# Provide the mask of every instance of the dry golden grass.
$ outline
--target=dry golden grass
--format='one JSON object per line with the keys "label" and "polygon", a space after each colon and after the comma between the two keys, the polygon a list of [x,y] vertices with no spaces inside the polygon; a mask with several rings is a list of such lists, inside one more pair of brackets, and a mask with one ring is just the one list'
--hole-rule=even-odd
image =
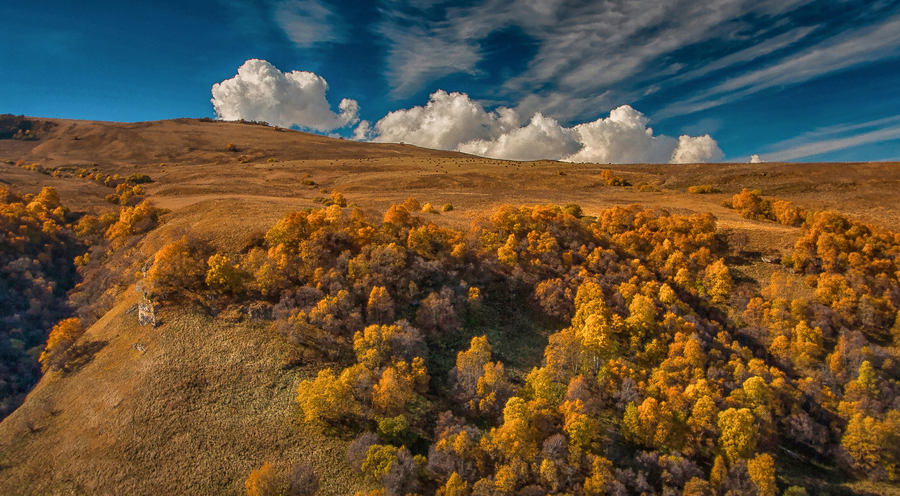
{"label": "dry golden grass", "polygon": [[304,461],[312,464],[321,478],[321,494],[345,494],[368,487],[343,461],[347,441],[326,436],[298,422],[294,399],[299,381],[315,373],[309,370],[281,370],[289,347],[266,325],[251,323],[235,324],[194,312],[164,312],[160,328],[138,327],[135,314],[126,312],[137,301],[132,291],[123,296],[121,303],[90,329],[86,338],[108,342],[86,367],[70,375],[50,374],[32,391],[26,404],[0,424],[0,494],[243,494],[243,483],[249,472],[267,461],[283,466]]}

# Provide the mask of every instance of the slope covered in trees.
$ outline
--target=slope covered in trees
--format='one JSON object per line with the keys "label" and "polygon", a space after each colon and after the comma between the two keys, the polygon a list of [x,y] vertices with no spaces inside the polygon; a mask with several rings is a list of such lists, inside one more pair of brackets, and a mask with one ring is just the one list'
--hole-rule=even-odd
{"label": "slope covered in trees", "polygon": [[[217,312],[240,306],[272,319],[284,338],[297,346],[297,361],[324,359],[331,364],[300,386],[296,395],[302,420],[336,436],[356,436],[347,453],[348,463],[383,488],[372,494],[777,494],[803,494],[800,488],[787,488],[775,459],[822,460],[852,476],[892,481],[898,478],[900,423],[895,345],[900,338],[898,263],[900,236],[826,212],[808,215],[801,238],[767,287],[736,312],[728,247],[710,214],[678,216],[657,208],[615,207],[581,219],[556,206],[502,207],[464,231],[443,228],[414,214],[422,207],[412,198],[373,223],[358,210],[333,206],[288,214],[248,253],[217,253],[199,241],[182,237],[159,250],[146,281],[160,303],[193,300]],[[529,363],[522,343],[543,329],[548,337],[542,356]],[[792,298],[791,284],[807,285],[811,298]]]}
{"label": "slope covered in trees", "polygon": [[[896,490],[898,297],[897,235],[850,218],[897,229],[897,167],[890,164],[722,164],[711,166],[604,165],[498,161],[397,145],[356,143],[261,126],[188,120],[133,124],[30,120],[33,132],[0,140],[0,181],[32,195],[6,193],[3,255],[6,304],[0,316],[5,388],[14,387],[13,407],[43,372],[43,378],[21,407],[0,424],[0,485],[6,493],[282,494],[352,494],[362,488],[393,494],[803,494],[874,494]],[[139,326],[135,282],[153,298],[161,326]],[[72,211],[59,217],[47,184]],[[174,210],[159,231],[161,211],[144,199]],[[496,208],[501,201],[538,206]]]}
{"label": "slope covered in trees", "polygon": [[61,204],[59,197],[53,187],[44,187],[38,195],[22,195],[6,188],[0,188],[0,304],[0,393],[0,420],[15,409],[45,370],[64,367],[66,362],[88,349],[74,345],[85,329],[112,305],[116,288],[127,282],[119,279],[124,260],[120,248],[134,244],[141,235],[156,226],[160,211],[146,202],[101,216],[77,215]]}

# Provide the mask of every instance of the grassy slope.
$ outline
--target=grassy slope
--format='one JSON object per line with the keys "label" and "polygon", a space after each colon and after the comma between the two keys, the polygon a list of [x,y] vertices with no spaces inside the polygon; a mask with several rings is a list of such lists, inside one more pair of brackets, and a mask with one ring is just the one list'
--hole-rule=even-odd
{"label": "grassy slope", "polygon": [[109,342],[84,369],[63,377],[58,372],[45,377],[24,405],[0,425],[0,465],[0,494],[242,494],[246,475],[265,461],[284,464],[309,460],[322,478],[322,494],[345,494],[364,487],[363,482],[343,462],[346,441],[322,436],[317,431],[296,423],[293,402],[298,382],[312,372],[280,368],[288,348],[266,325],[255,323],[229,323],[192,311],[163,312],[163,323],[158,329],[137,326],[136,313],[127,311],[137,300],[130,291],[120,304],[90,329],[87,338]]}
{"label": "grassy slope", "polygon": [[[157,181],[146,187],[155,203],[173,210],[164,227],[145,241],[143,252],[147,257],[167,239],[185,232],[197,232],[225,251],[240,251],[285,212],[313,205],[320,188],[338,189],[376,220],[388,206],[412,195],[436,205],[452,201],[457,210],[431,218],[456,228],[467,228],[470,219],[501,204],[580,203],[588,214],[612,205],[638,203],[666,208],[675,213],[714,212],[722,229],[747,232],[751,249],[788,249],[800,229],[743,219],[718,204],[742,187],[761,188],[809,208],[833,208],[896,229],[900,228],[900,170],[895,164],[843,165],[726,164],[673,166],[639,165],[615,166],[506,162],[400,145],[362,144],[250,125],[181,120],[131,124],[61,121],[49,137],[37,142],[0,141],[0,158],[41,162],[44,166],[93,165],[108,174],[148,173]],[[156,329],[138,327],[135,314],[126,312],[135,302],[135,293],[127,292],[119,305],[90,330],[87,338],[109,342],[86,367],[68,376],[49,374],[35,387],[24,406],[0,424],[0,494],[241,494],[246,474],[266,461],[280,463],[311,461],[322,478],[322,494],[351,494],[364,483],[343,464],[345,440],[326,437],[295,422],[295,386],[314,370],[281,370],[287,347],[264,323],[233,323],[188,311],[164,313],[164,324]],[[102,198],[112,190],[78,178],[54,178],[0,162],[0,180],[28,193],[47,185],[55,186],[64,202],[83,212],[107,207]],[[632,182],[649,181],[664,188],[661,193],[641,193],[603,185],[598,173],[609,166]],[[749,292],[757,291],[776,267],[757,262],[739,268]],[[535,353],[520,353],[518,347],[498,347],[499,354],[538,360],[546,337],[537,336],[521,344]],[[682,190],[693,184],[715,184],[726,192],[714,195],[686,195]],[[223,146],[234,141],[253,162],[241,165]],[[863,486],[859,489],[884,493],[891,488]],[[299,183],[307,176],[318,184],[313,188]],[[510,363],[525,371],[534,364]]]}

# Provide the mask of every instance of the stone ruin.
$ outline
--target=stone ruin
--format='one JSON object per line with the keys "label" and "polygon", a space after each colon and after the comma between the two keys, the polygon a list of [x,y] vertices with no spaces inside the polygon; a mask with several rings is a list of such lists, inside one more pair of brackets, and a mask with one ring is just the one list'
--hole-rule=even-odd
{"label": "stone ruin", "polygon": [[[149,298],[148,294],[143,285],[140,282],[135,285],[135,291],[141,294],[140,299],[137,305],[138,315],[138,322],[140,326],[149,325],[156,327],[158,323],[155,314],[155,309]],[[146,279],[150,264],[145,264],[142,268],[143,277]]]}

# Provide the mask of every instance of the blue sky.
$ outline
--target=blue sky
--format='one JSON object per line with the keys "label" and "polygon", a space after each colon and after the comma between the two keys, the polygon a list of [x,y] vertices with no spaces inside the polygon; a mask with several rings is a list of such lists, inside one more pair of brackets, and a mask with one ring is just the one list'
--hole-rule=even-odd
{"label": "blue sky", "polygon": [[[269,62],[256,71],[308,71],[318,76],[280,97],[281,107],[298,105],[292,113],[272,115],[273,121],[325,133],[399,141],[510,158],[590,157],[590,161],[663,161],[681,148],[693,152],[709,143],[676,144],[679,136],[710,135],[718,149],[687,156],[746,161],[754,153],[766,160],[827,161],[900,160],[900,1],[748,0],[688,1],[442,0],[385,0],[366,2],[315,0],[122,1],[40,1],[6,3],[0,9],[0,30],[8,44],[0,53],[0,113],[67,118],[132,121],[217,115],[210,100],[212,86],[235,77],[239,66],[254,58]],[[277,89],[248,86],[249,76],[220,97],[221,110],[232,115],[269,115],[258,99],[236,93],[254,91],[259,99]],[[653,128],[654,142],[622,129],[645,125]],[[626,104],[643,115],[622,112],[618,121],[609,112]],[[447,99],[425,106],[438,89],[451,93]],[[355,105],[339,109],[342,99],[355,100]],[[659,150],[636,153],[635,148]]]}

